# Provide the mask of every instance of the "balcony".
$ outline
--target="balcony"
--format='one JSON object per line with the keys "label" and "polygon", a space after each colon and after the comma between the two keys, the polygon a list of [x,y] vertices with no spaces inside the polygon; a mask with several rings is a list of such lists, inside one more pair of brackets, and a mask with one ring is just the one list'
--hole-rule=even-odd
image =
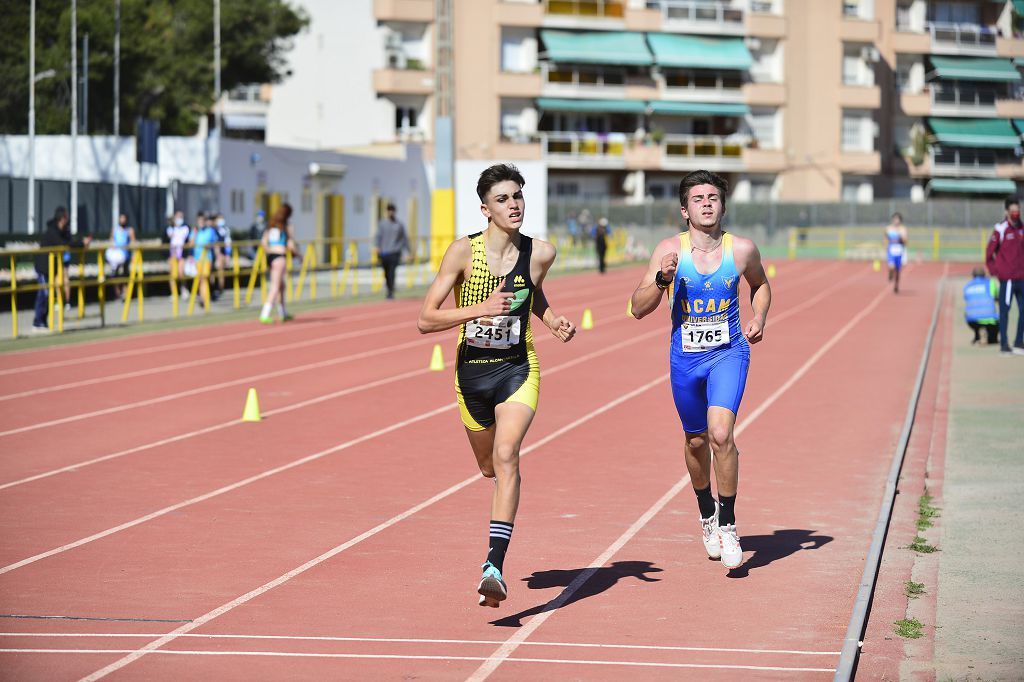
{"label": "balcony", "polygon": [[869,85],[855,85],[845,84],[840,86],[839,95],[839,103],[842,108],[878,109],[881,105],[881,95],[879,86]]}
{"label": "balcony", "polygon": [[605,27],[625,27],[626,4],[625,0],[543,0],[544,14],[543,25],[547,27],[572,28]]}
{"label": "balcony", "polygon": [[997,30],[977,24],[933,23],[926,24],[931,40],[931,53],[938,54],[987,56],[996,56]]}
{"label": "balcony", "polygon": [[855,18],[843,17],[840,23],[839,38],[843,41],[848,42],[873,43],[878,39],[880,30],[880,22],[877,20],[870,20]]}
{"label": "balcony", "polygon": [[614,133],[602,134],[594,133],[542,132],[538,134],[542,158],[555,168],[580,168],[585,169],[598,168],[621,169],[626,167],[625,154],[628,139],[626,133]]}
{"label": "balcony", "polygon": [[930,83],[931,101],[931,111],[932,115],[977,117],[996,116],[997,112],[996,104],[999,94],[995,89],[957,86],[940,83]]}
{"label": "balcony", "polygon": [[740,9],[731,8],[724,5],[703,0],[647,0],[646,8],[660,13],[663,30],[667,32],[677,32],[719,35],[742,35],[746,34],[744,12]]}
{"label": "balcony", "polygon": [[379,69],[374,71],[373,78],[375,92],[382,94],[404,94],[429,95],[433,93],[434,87],[434,81],[432,72],[419,70]]}
{"label": "balcony", "polygon": [[604,98],[624,99],[628,78],[626,69],[619,67],[581,66],[577,67],[560,65],[544,61],[541,65],[541,80],[543,93],[554,96],[581,97],[592,97],[599,91]]}
{"label": "balcony", "polygon": [[541,74],[533,73],[509,72],[500,72],[497,79],[497,91],[499,95],[506,97],[537,97],[542,94],[543,84]]}
{"label": "balcony", "polygon": [[979,150],[964,148],[940,148],[931,150],[930,156],[932,175],[936,177],[996,177],[998,156],[995,152],[988,150]]}
{"label": "balcony", "polygon": [[784,16],[766,13],[757,13],[757,8],[752,8],[751,13],[746,16],[746,35],[753,37],[771,39],[783,39],[786,35],[786,20]]}
{"label": "balcony", "polygon": [[867,151],[843,150],[840,154],[837,166],[841,173],[858,174],[878,174],[881,168],[880,155],[879,151]]}
{"label": "balcony", "polygon": [[997,37],[996,42],[996,48],[997,56],[1008,58],[1020,58],[1024,57],[1024,39],[1020,38],[1013,38]]}
{"label": "balcony", "polygon": [[754,106],[783,106],[786,102],[786,86],[780,83],[758,83],[748,82],[743,85],[744,101],[748,104]]}
{"label": "balcony", "polygon": [[434,22],[434,0],[374,0],[374,18],[378,21],[427,22]]}
{"label": "balcony", "polygon": [[704,71],[683,71],[665,70],[661,76],[663,99],[682,101],[741,102],[745,101],[742,79],[738,72],[720,73]]}
{"label": "balcony", "polygon": [[892,39],[891,44],[895,52],[899,54],[927,54],[931,52],[932,48],[932,40],[930,35],[926,32],[909,31],[908,29],[897,27],[897,32],[892,34]]}
{"label": "balcony", "polygon": [[666,135],[661,145],[663,152],[663,168],[667,170],[687,170],[700,168],[715,171],[737,171],[744,170],[744,149],[749,141],[748,137],[737,135],[723,136]]}
{"label": "balcony", "polygon": [[927,92],[912,93],[910,92],[904,92],[900,94],[900,103],[902,112],[908,116],[927,116],[931,114],[932,100],[931,95]]}

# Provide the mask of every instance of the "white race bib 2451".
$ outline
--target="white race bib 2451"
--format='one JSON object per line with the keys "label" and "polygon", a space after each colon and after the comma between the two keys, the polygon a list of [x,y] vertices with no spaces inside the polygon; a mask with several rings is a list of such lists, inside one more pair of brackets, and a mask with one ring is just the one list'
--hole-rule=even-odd
{"label": "white race bib 2451", "polygon": [[729,325],[728,320],[710,321],[695,321],[691,319],[680,325],[681,347],[684,353],[702,352],[726,345],[730,342]]}
{"label": "white race bib 2451", "polygon": [[518,343],[520,339],[521,329],[521,319],[516,316],[497,316],[488,318],[478,318],[466,323],[466,338],[468,345],[485,348],[508,348]]}

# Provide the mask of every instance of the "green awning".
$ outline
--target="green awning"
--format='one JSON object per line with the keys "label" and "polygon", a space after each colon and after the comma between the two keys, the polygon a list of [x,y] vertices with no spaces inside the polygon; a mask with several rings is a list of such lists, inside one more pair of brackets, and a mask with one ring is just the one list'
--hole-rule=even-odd
{"label": "green awning", "polygon": [[1016,129],[1020,134],[1024,135],[1024,119],[1012,119],[1013,124]]}
{"label": "green awning", "polygon": [[1019,15],[1024,16],[1024,0],[1013,0],[1013,7],[1015,12]]}
{"label": "green awning", "polygon": [[710,103],[667,101],[652,101],[650,105],[651,113],[656,114],[686,116],[743,116],[749,113],[749,108],[746,104],[738,103]]}
{"label": "green awning", "polygon": [[930,181],[930,191],[936,193],[998,194],[1008,195],[1016,193],[1016,185],[1013,180],[1000,178],[982,179],[937,178]]}
{"label": "green awning", "polygon": [[1021,75],[1010,59],[955,57],[932,56],[930,58],[935,71],[940,79],[951,79],[975,81],[990,81],[1013,82],[1021,80]]}
{"label": "green awning", "polygon": [[657,63],[663,67],[748,70],[754,63],[750,52],[742,38],[709,37],[692,35],[657,33],[648,33],[647,37]]}
{"label": "green awning", "polygon": [[577,32],[543,29],[540,33],[549,60],[553,62],[619,65],[650,65],[654,62],[642,33],[634,32]]}
{"label": "green awning", "polygon": [[1015,148],[1021,144],[1018,134],[1007,119],[970,119],[928,118],[927,122],[939,143],[947,146],[1010,149]]}
{"label": "green awning", "polygon": [[540,110],[551,111],[585,112],[594,113],[632,113],[641,114],[646,111],[646,102],[638,100],[607,100],[585,99],[568,99],[546,98],[541,97],[536,101]]}

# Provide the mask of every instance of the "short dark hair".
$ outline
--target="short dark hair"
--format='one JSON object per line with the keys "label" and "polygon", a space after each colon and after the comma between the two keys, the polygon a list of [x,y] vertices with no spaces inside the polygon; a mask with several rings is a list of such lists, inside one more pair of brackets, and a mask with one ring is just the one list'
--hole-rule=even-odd
{"label": "short dark hair", "polygon": [[1005,199],[1004,204],[1004,209],[1009,209],[1010,206],[1015,204],[1019,206],[1020,202],[1018,197],[1012,196]]}
{"label": "short dark hair", "polygon": [[716,187],[720,193],[723,206],[725,205],[726,197],[728,190],[728,182],[720,176],[712,172],[705,170],[698,170],[688,173],[681,181],[679,187],[679,198],[681,206],[685,207],[687,202],[689,190],[698,185],[705,184],[710,184]]}
{"label": "short dark hair", "polygon": [[972,276],[975,278],[984,277],[986,276],[986,272],[984,268],[980,267],[975,267],[972,272]]}
{"label": "short dark hair", "polygon": [[394,203],[389,202],[386,207],[388,211],[395,211],[396,207]]}
{"label": "short dark hair", "polygon": [[516,166],[509,163],[502,163],[493,165],[484,170],[479,177],[476,190],[480,201],[483,202],[487,194],[494,185],[504,181],[510,180],[516,182],[521,188],[525,186],[525,180]]}
{"label": "short dark hair", "polygon": [[891,217],[892,219],[896,219],[898,218],[901,222],[903,221],[903,217],[901,213],[899,212],[894,212]]}
{"label": "short dark hair", "polygon": [[54,210],[53,220],[58,221],[62,219],[68,217],[68,213],[67,209],[63,206],[59,206]]}

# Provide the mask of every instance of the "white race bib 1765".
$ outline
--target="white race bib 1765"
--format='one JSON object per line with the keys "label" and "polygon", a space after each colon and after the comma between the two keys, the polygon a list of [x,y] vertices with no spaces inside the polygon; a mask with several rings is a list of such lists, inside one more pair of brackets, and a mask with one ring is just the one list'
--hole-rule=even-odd
{"label": "white race bib 1765", "polygon": [[728,344],[730,340],[728,320],[712,321],[695,321],[691,319],[680,325],[681,346],[683,353],[704,352]]}
{"label": "white race bib 1765", "polygon": [[888,255],[893,258],[897,257],[901,257],[904,253],[904,245],[899,243],[888,244]]}
{"label": "white race bib 1765", "polygon": [[520,339],[521,327],[521,319],[516,316],[497,316],[488,318],[478,318],[466,323],[466,338],[468,345],[485,348],[508,348],[518,343]]}

